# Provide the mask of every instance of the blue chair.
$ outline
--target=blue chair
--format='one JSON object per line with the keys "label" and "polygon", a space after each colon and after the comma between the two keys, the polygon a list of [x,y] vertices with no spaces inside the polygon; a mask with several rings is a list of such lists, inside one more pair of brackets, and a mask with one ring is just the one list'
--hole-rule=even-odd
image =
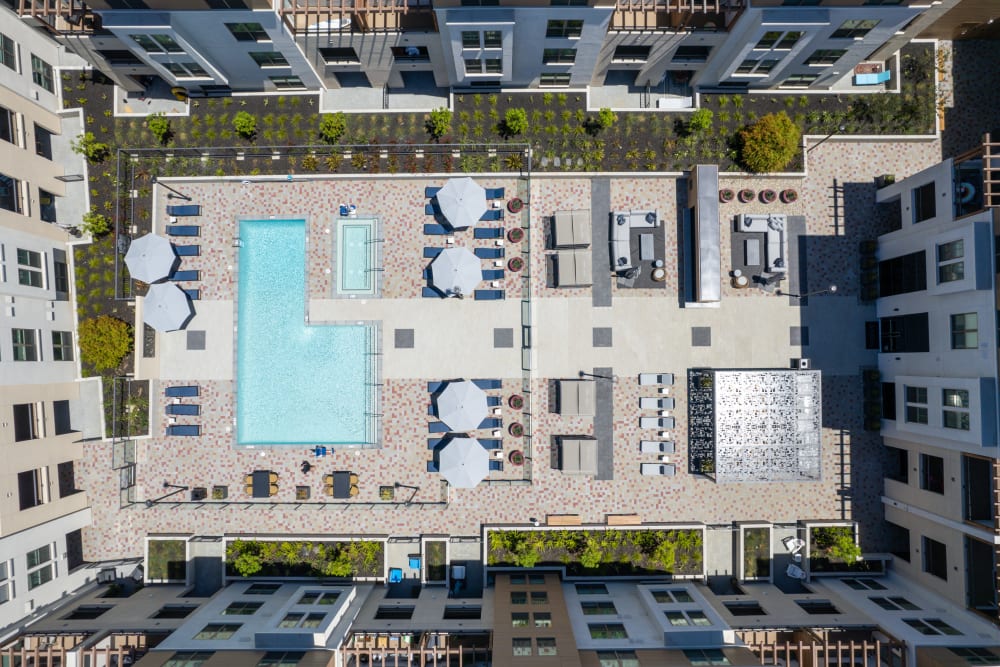
{"label": "blue chair", "polygon": [[398,583],[402,581],[403,577],[403,573],[401,568],[390,568],[388,582],[391,583]]}
{"label": "blue chair", "polygon": [[482,270],[483,281],[502,280],[505,278],[505,271],[502,269],[490,269],[488,270]]}
{"label": "blue chair", "polygon": [[421,558],[418,556],[414,556],[412,555],[408,557],[408,565],[410,569],[419,571],[421,568]]}
{"label": "blue chair", "polygon": [[484,449],[491,450],[496,450],[502,448],[502,439],[478,439],[478,441]]}
{"label": "blue chair", "polygon": [[444,438],[427,438],[427,447],[429,450],[433,450],[444,442]]}
{"label": "blue chair", "polygon": [[425,215],[435,216],[441,213],[436,203],[429,203],[425,205]]}
{"label": "blue chair", "polygon": [[195,288],[193,289],[185,289],[183,290],[190,300],[194,301],[195,300],[200,300],[200,290]]}
{"label": "blue chair", "polygon": [[180,245],[172,244],[175,254],[180,257],[195,256],[200,256],[200,245],[192,245],[184,244]]}
{"label": "blue chair", "polygon": [[167,227],[167,232],[169,236],[195,237],[200,236],[200,226],[190,225],[172,225]]}
{"label": "blue chair", "polygon": [[201,208],[200,205],[190,204],[185,205],[168,205],[166,209],[168,216],[200,216],[201,212]]}
{"label": "blue chair", "polygon": [[473,379],[472,382],[481,389],[486,390],[492,390],[501,389],[503,383],[498,379]]}
{"label": "blue chair", "polygon": [[435,289],[430,287],[422,287],[422,298],[444,298],[444,295]]}
{"label": "blue chair", "polygon": [[489,461],[489,471],[503,471],[503,462],[500,460],[493,459]]}
{"label": "blue chair", "polygon": [[441,187],[427,186],[424,190],[424,197],[428,199],[435,198]]}
{"label": "blue chair", "polygon": [[505,199],[505,189],[502,187],[498,188],[485,188],[486,196],[487,199]]}
{"label": "blue chair", "polygon": [[497,418],[486,418],[481,422],[477,428],[482,429],[496,429],[502,427],[502,420]]}
{"label": "blue chair", "polygon": [[326,456],[327,452],[327,448],[324,446],[316,446],[314,449],[314,455],[317,457],[322,457]]}
{"label": "blue chair", "polygon": [[166,387],[164,391],[165,396],[170,397],[175,397],[179,398],[184,397],[198,397],[200,393],[200,389],[198,385],[188,385],[186,386],[176,386]]}
{"label": "blue chair", "polygon": [[496,248],[474,248],[474,254],[481,259],[499,259],[505,257],[505,248],[501,247]]}
{"label": "blue chair", "polygon": [[427,472],[434,473],[440,472],[439,471],[438,465],[435,461],[431,460],[432,461],[427,461]]}
{"label": "blue chair", "polygon": [[200,405],[194,404],[168,404],[166,408],[166,414],[171,415],[200,416]]}
{"label": "blue chair", "polygon": [[169,425],[166,430],[166,436],[200,436],[200,425]]}
{"label": "blue chair", "polygon": [[450,430],[448,425],[440,421],[430,422],[428,425],[428,432],[433,433],[448,433]]}
{"label": "blue chair", "polygon": [[423,233],[426,235],[446,235],[451,232],[445,226],[438,224],[424,224],[423,229]]}
{"label": "blue chair", "polygon": [[505,294],[504,290],[475,290],[475,300],[505,300]]}
{"label": "blue chair", "polygon": [[423,247],[423,258],[434,258],[438,256],[442,252],[443,248],[435,247]]}
{"label": "blue chair", "polygon": [[432,381],[427,383],[427,391],[430,395],[441,391],[446,383],[438,381]]}
{"label": "blue chair", "polygon": [[200,281],[200,272],[197,270],[179,270],[171,274],[169,278],[173,281],[189,281],[193,282]]}
{"label": "blue chair", "polygon": [[504,219],[503,209],[489,209],[483,213],[480,218],[481,221],[496,221]]}
{"label": "blue chair", "polygon": [[504,233],[504,228],[482,228],[478,227],[474,229],[474,238],[479,239],[495,239],[502,238]]}
{"label": "blue chair", "polygon": [[487,396],[487,403],[488,407],[497,407],[501,406],[502,402],[501,397],[493,396]]}

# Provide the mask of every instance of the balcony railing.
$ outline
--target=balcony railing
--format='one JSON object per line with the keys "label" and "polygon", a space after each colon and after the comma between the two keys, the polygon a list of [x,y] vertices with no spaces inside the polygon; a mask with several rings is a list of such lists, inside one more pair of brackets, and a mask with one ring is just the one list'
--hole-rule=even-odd
{"label": "balcony railing", "polygon": [[610,27],[614,31],[678,31],[699,30],[726,31],[745,6],[744,0],[617,0]]}
{"label": "balcony railing", "polygon": [[344,32],[393,32],[407,30],[436,30],[430,0],[283,0],[280,13],[288,28],[295,34],[324,34]]}
{"label": "balcony railing", "polygon": [[34,18],[43,26],[52,32],[58,34],[71,33],[90,34],[100,29],[100,20],[82,0],[20,0],[18,7],[18,14],[24,18]]}

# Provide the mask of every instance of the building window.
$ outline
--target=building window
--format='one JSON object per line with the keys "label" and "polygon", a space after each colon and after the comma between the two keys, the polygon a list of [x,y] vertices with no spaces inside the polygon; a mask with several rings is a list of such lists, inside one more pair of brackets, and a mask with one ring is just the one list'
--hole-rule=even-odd
{"label": "building window", "polygon": [[542,87],[567,87],[570,83],[570,74],[554,73],[541,73],[539,84]]}
{"label": "building window", "polygon": [[512,627],[527,627],[529,624],[529,613],[525,612],[512,612],[511,617]]}
{"label": "building window", "polygon": [[271,42],[270,38],[260,23],[248,22],[244,23],[226,23],[225,25],[237,41],[246,42]]}
{"label": "building window", "polygon": [[948,647],[951,652],[964,659],[965,663],[969,665],[984,666],[996,665],[1000,661],[1000,657],[989,649],[981,647]]}
{"label": "building window", "polygon": [[49,499],[48,492],[48,480],[47,467],[18,472],[19,508],[23,510],[38,506],[47,503]]}
{"label": "building window", "polygon": [[917,252],[888,259],[879,262],[879,296],[884,297],[924,290],[926,289],[926,252],[922,250]]}
{"label": "building window", "polygon": [[476,31],[461,31],[462,49],[477,49],[481,48],[480,32]]}
{"label": "building window", "polygon": [[224,624],[214,623],[205,626],[192,638],[198,640],[228,640],[242,627],[241,624]]}
{"label": "building window", "polygon": [[203,663],[213,656],[215,652],[178,651],[173,654],[170,659],[163,663],[162,667],[201,667]]}
{"label": "building window", "polygon": [[942,389],[943,421],[943,426],[947,428],[966,431],[970,430],[969,394],[968,390],[954,389]]}
{"label": "building window", "polygon": [[26,566],[29,570],[50,561],[52,552],[51,545],[46,545],[26,553]]}
{"label": "building window", "polygon": [[308,613],[305,618],[298,627],[305,629],[319,629],[326,617],[326,614],[313,612],[315,613]]}
{"label": "building window", "polygon": [[32,73],[32,79],[35,84],[41,87],[50,93],[54,93],[53,71],[51,65],[33,54],[31,55]]}
{"label": "building window", "polygon": [[482,60],[474,58],[464,59],[466,75],[475,74],[482,74]]}
{"label": "building window", "polygon": [[56,214],[55,195],[39,187],[39,216],[43,221],[53,223],[57,222]]}
{"label": "building window", "polygon": [[0,208],[16,213],[22,213],[20,185],[20,181],[0,173]]}
{"label": "building window", "polygon": [[585,601],[581,602],[582,611],[584,615],[617,615],[617,610],[614,604],[611,600],[602,600],[600,601]]}
{"label": "building window", "polygon": [[130,34],[131,39],[147,52],[152,53],[184,53],[183,48],[172,38],[168,35],[164,34]]}
{"label": "building window", "polygon": [[17,71],[17,50],[14,40],[4,34],[0,34],[0,61],[5,66],[12,70]]}
{"label": "building window", "polygon": [[734,72],[734,75],[767,75],[777,66],[780,61],[779,59],[766,59],[762,60],[752,59],[747,59],[742,61]]}
{"label": "building window", "polygon": [[68,265],[64,257],[61,261],[58,252],[54,254],[53,268],[54,270],[54,284],[56,292],[67,294],[69,291]]}
{"label": "building window", "polygon": [[723,603],[727,610],[734,616],[759,616],[766,615],[766,613],[757,601],[730,601]]}
{"label": "building window", "polygon": [[414,611],[415,607],[411,605],[405,606],[379,606],[374,617],[377,619],[381,619],[404,620],[411,619]]}
{"label": "building window", "polygon": [[278,627],[286,629],[297,627],[305,615],[301,613],[287,613],[278,624]]}
{"label": "building window", "polygon": [[485,61],[485,73],[502,73],[502,59],[494,58],[486,58]]}
{"label": "building window", "polygon": [[748,74],[752,73],[759,63],[760,61],[756,59],[745,59],[739,64],[733,74]]}
{"label": "building window", "polygon": [[11,590],[12,582],[10,577],[12,561],[0,561],[0,605],[10,600],[11,596]]}
{"label": "building window", "polygon": [[20,329],[16,328],[12,329],[13,357],[14,361],[38,361],[36,335],[35,330],[29,329]]}
{"label": "building window", "polygon": [[832,33],[831,38],[840,39],[856,39],[863,38],[873,29],[879,24],[880,20],[866,19],[853,19],[844,21],[837,30]]}
{"label": "building window", "polygon": [[73,351],[74,347],[73,343],[72,332],[66,331],[52,331],[53,361],[73,361]]}
{"label": "building window", "polygon": [[936,213],[936,193],[934,181],[913,189],[912,193],[913,213],[914,222],[919,223],[935,217]]}
{"label": "building window", "polygon": [[532,655],[532,642],[530,638],[512,638],[512,645],[513,655],[523,657]]}
{"label": "building window", "polygon": [[481,619],[481,607],[477,605],[449,605],[444,608],[443,619],[466,619],[470,620]]}
{"label": "building window", "polygon": [[828,66],[833,65],[842,57],[846,54],[847,49],[819,49],[815,51],[806,59],[805,64],[809,66]]}
{"label": "building window", "polygon": [[17,145],[16,136],[16,132],[15,113],[4,107],[0,107],[0,140],[2,140]]}
{"label": "building window", "polygon": [[710,53],[712,47],[708,46],[679,46],[674,54],[672,58],[672,62],[683,63],[701,63],[706,62]]}
{"label": "building window", "polygon": [[693,667],[727,666],[731,664],[729,660],[720,649],[688,649],[683,652],[689,663]]}
{"label": "building window", "polygon": [[208,71],[196,62],[182,62],[180,63],[164,63],[164,67],[173,75],[179,79],[208,79],[212,78]]}
{"label": "building window", "polygon": [[53,565],[50,563],[38,569],[28,573],[28,590],[32,590],[52,580],[53,578]]}
{"label": "building window", "polygon": [[261,608],[263,602],[237,600],[231,603],[222,611],[222,615],[252,615]]}
{"label": "building window", "polygon": [[327,592],[313,591],[308,591],[299,598],[297,605],[311,605],[315,604],[328,605],[334,604],[339,597],[340,593],[336,591]]}
{"label": "building window", "polygon": [[109,605],[81,605],[62,618],[66,620],[90,620],[98,618],[113,607]]}
{"label": "building window", "polygon": [[919,610],[919,607],[906,599],[902,597],[895,596],[893,597],[868,597],[871,601],[883,609],[889,611]]}
{"label": "building window", "polygon": [[254,51],[249,53],[250,56],[259,67],[264,68],[289,67],[289,63],[281,52],[266,52]]}
{"label": "building window", "polygon": [[941,494],[944,494],[944,481],[943,458],[926,454],[920,454],[920,485],[921,489]]}
{"label": "building window", "polygon": [[395,46],[390,49],[395,60],[410,62],[430,62],[429,53],[427,47],[421,46]]}
{"label": "building window", "polygon": [[521,591],[510,591],[510,605],[527,605],[527,592]]}
{"label": "building window", "polygon": [[818,79],[819,75],[817,74],[793,74],[787,78],[781,83],[781,87],[786,88],[807,88]]}
{"label": "building window", "polygon": [[534,626],[537,628],[552,628],[552,623],[551,614],[548,612],[535,612],[533,615]]}
{"label": "building window", "polygon": [[128,49],[102,50],[100,49],[96,51],[113,67],[122,66],[142,66],[144,62]]}
{"label": "building window", "polygon": [[502,35],[501,31],[495,30],[488,30],[483,32],[483,48],[490,49],[498,49],[502,48]]}
{"label": "building window", "polygon": [[582,35],[583,20],[549,20],[547,23],[546,38],[578,38]]}
{"label": "building window", "polygon": [[269,79],[277,90],[305,89],[305,86],[299,76],[270,76]]}
{"label": "building window", "polygon": [[598,661],[601,667],[639,667],[638,657],[634,651],[626,650],[612,650],[608,651],[596,651]]}
{"label": "building window", "polygon": [[979,345],[978,334],[978,313],[951,314],[951,349],[977,349]]}
{"label": "building window", "polygon": [[608,595],[607,587],[603,584],[597,583],[576,583],[575,587],[577,595]]}
{"label": "building window", "polygon": [[305,656],[305,651],[273,651],[267,653],[256,663],[256,667],[296,667],[302,660]]}
{"label": "building window", "polygon": [[557,656],[557,651],[556,642],[555,638],[546,638],[540,637],[536,639],[537,654],[540,656]]}
{"label": "building window", "polygon": [[754,73],[760,75],[767,75],[780,63],[780,59],[764,59],[759,64]]}
{"label": "building window", "polygon": [[558,64],[572,65],[575,62],[576,50],[571,48],[565,49],[546,48],[543,52],[543,64],[549,65]]}
{"label": "building window", "polygon": [[351,47],[324,47],[319,49],[320,54],[326,64],[352,64],[359,63],[360,60],[355,49]]}
{"label": "building window", "polygon": [[612,58],[612,62],[625,63],[642,63],[647,62],[651,48],[649,45],[618,45],[615,50]]}
{"label": "building window", "polygon": [[922,635],[961,635],[961,632],[939,619],[930,618],[932,619],[903,619],[903,622],[915,629]]}
{"label": "building window", "polygon": [[531,605],[546,605],[549,601],[547,592],[543,591],[533,591],[530,593]]}
{"label": "building window", "polygon": [[937,245],[938,282],[943,283],[956,281],[964,279],[964,241],[961,239]]}
{"label": "building window", "polygon": [[925,536],[922,539],[923,561],[923,570],[928,573],[941,579],[947,580],[947,557],[946,546],[942,543]]}
{"label": "building window", "polygon": [[786,32],[778,31],[767,31],[754,47],[755,50],[768,50],[772,49],[783,50],[790,50],[801,37],[803,33],[799,31],[790,31]]}
{"label": "building window", "polygon": [[527,574],[527,583],[532,586],[545,585],[545,574]]}
{"label": "building window", "polygon": [[817,600],[811,599],[809,600],[796,600],[795,603],[809,615],[830,615],[840,613],[834,605],[828,600]]}
{"label": "building window", "polygon": [[167,604],[160,608],[151,618],[158,619],[182,619],[187,617],[192,612],[197,609],[197,605],[175,605]]}
{"label": "building window", "polygon": [[52,580],[53,576],[53,564],[51,563],[53,550],[51,545],[45,545],[27,553],[26,556],[26,568],[28,571],[28,590],[31,590]]}
{"label": "building window", "polygon": [[840,581],[853,590],[886,590],[886,587],[876,580],[871,578],[845,578]]}
{"label": "building window", "polygon": [[612,623],[595,623],[593,624],[588,624],[588,628],[591,639],[629,639],[624,624]]}
{"label": "building window", "polygon": [[653,590],[651,593],[656,602],[662,604],[685,603],[690,603],[694,601],[687,591],[683,589],[673,589],[669,590]]}
{"label": "building window", "polygon": [[18,283],[24,286],[39,287],[43,287],[42,261],[41,253],[20,248],[17,248],[18,275]]}
{"label": "building window", "polygon": [[15,442],[20,442],[39,438],[37,426],[35,407],[35,403],[26,403],[12,405],[14,424],[14,436]]}
{"label": "building window", "polygon": [[924,424],[928,424],[927,393],[927,389],[924,387],[905,386],[906,413],[905,422]]}
{"label": "building window", "polygon": [[280,584],[263,583],[251,584],[245,591],[245,594],[254,595],[272,595],[280,588]]}
{"label": "building window", "polygon": [[928,314],[924,312],[898,316],[880,318],[880,329],[881,351],[885,353],[896,353],[929,352],[929,321]]}
{"label": "building window", "polygon": [[889,479],[903,483],[908,483],[908,474],[909,470],[907,450],[886,445],[885,448],[885,455],[884,476]]}

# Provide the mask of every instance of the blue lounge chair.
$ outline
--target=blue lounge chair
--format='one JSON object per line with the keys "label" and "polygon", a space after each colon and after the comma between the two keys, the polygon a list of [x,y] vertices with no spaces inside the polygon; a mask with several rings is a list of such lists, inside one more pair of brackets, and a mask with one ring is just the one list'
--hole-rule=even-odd
{"label": "blue lounge chair", "polygon": [[479,239],[498,239],[503,237],[504,232],[504,228],[480,228],[478,227],[474,229],[474,238]]}
{"label": "blue lounge chair", "polygon": [[498,379],[473,379],[472,382],[481,389],[486,390],[497,390],[502,388],[502,382]]}
{"label": "blue lounge chair", "polygon": [[486,196],[487,199],[505,199],[505,189],[502,187],[498,188],[485,188]]}
{"label": "blue lounge chair", "polygon": [[200,416],[200,405],[194,404],[168,404],[166,408],[166,414],[171,415]]}
{"label": "blue lounge chair", "polygon": [[474,254],[481,259],[499,259],[505,257],[505,248],[501,247],[496,248],[474,248]]}
{"label": "blue lounge chair", "polygon": [[444,442],[444,438],[427,438],[427,447],[429,450],[433,450]]}
{"label": "blue lounge chair", "polygon": [[426,280],[426,279],[430,279],[431,275],[430,269],[429,268],[425,268],[422,272],[422,278]]}
{"label": "blue lounge chair", "polygon": [[434,422],[430,422],[428,425],[428,432],[433,433],[447,433],[451,430],[446,423],[439,421]]}
{"label": "blue lounge chair", "polygon": [[198,385],[189,385],[185,386],[176,386],[166,387],[164,391],[165,396],[170,397],[198,397],[200,393],[200,389]]}
{"label": "blue lounge chair", "polygon": [[442,252],[443,248],[435,247],[423,247],[423,258],[434,258],[438,256]]}
{"label": "blue lounge chair", "polygon": [[444,298],[444,295],[442,293],[431,287],[422,287],[422,298]]}
{"label": "blue lounge chair", "polygon": [[441,213],[436,203],[429,203],[425,205],[425,214],[428,215],[435,216]]}
{"label": "blue lounge chair", "polygon": [[475,290],[475,300],[505,300],[505,294],[504,290]]}
{"label": "blue lounge chair", "polygon": [[502,269],[490,269],[488,270],[482,270],[483,281],[502,280],[505,278],[505,271]]}
{"label": "blue lounge chair", "polygon": [[437,381],[432,381],[427,383],[427,391],[430,395],[441,391],[446,383]]}
{"label": "blue lounge chair", "polygon": [[317,457],[322,457],[326,456],[327,452],[327,448],[324,446],[316,446],[314,449],[314,455]]}
{"label": "blue lounge chair", "polygon": [[482,447],[488,450],[496,450],[502,448],[502,439],[478,439],[478,441]]}
{"label": "blue lounge chair", "polygon": [[170,280],[175,281],[200,281],[200,272],[197,270],[179,270],[170,275]]}
{"label": "blue lounge chair", "polygon": [[493,396],[487,396],[487,403],[488,407],[497,407],[501,406],[502,402],[501,397]]}
{"label": "blue lounge chair", "polygon": [[438,192],[440,191],[441,187],[427,186],[424,190],[424,197],[430,199],[436,197]]}
{"label": "blue lounge chair", "polygon": [[166,430],[166,436],[200,436],[200,425],[169,425]]}
{"label": "blue lounge chair", "polygon": [[200,226],[192,225],[174,225],[166,227],[168,235],[173,236],[195,237],[200,236]]}
{"label": "blue lounge chair", "polygon": [[428,405],[428,409],[427,412],[428,416],[437,416],[436,407],[436,405],[432,403]]}
{"label": "blue lounge chair", "polygon": [[477,428],[482,429],[496,429],[502,427],[502,420],[498,418],[486,418],[481,422]]}
{"label": "blue lounge chair", "polygon": [[200,300],[200,290],[195,288],[190,289],[185,289],[183,290],[190,300],[194,301],[195,300]]}
{"label": "blue lounge chair", "polygon": [[503,461],[494,459],[489,461],[489,471],[503,471]]}
{"label": "blue lounge chair", "polygon": [[444,226],[439,224],[424,224],[423,229],[423,233],[426,235],[447,235],[451,231]]}
{"label": "blue lounge chair", "polygon": [[200,245],[182,245],[172,244],[175,254],[180,257],[193,256],[200,256]]}
{"label": "blue lounge chair", "polygon": [[481,221],[496,221],[504,219],[503,209],[489,209],[483,213],[480,218]]}
{"label": "blue lounge chair", "polygon": [[200,205],[190,204],[185,205],[168,205],[166,208],[167,214],[171,216],[200,216],[201,210]]}
{"label": "blue lounge chair", "polygon": [[427,472],[434,473],[440,472],[439,471],[437,463],[432,460],[427,462]]}

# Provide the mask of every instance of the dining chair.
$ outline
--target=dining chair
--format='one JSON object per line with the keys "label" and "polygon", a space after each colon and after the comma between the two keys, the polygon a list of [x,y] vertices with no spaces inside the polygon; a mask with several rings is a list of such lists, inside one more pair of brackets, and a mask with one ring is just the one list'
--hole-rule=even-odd
{"label": "dining chair", "polygon": [[273,496],[277,494],[278,490],[278,485],[274,483],[273,482],[270,486],[269,493],[270,491],[270,496]]}
{"label": "dining chair", "polygon": [[331,474],[328,474],[324,475],[323,480],[324,484],[331,487],[332,489],[333,481],[333,475]]}
{"label": "dining chair", "polygon": [[253,481],[253,475],[248,473],[245,477],[244,481],[245,485],[249,485],[248,486],[252,485]]}
{"label": "dining chair", "polygon": [[271,484],[276,484],[278,480],[278,474],[275,472],[270,472],[269,475],[269,480]]}
{"label": "dining chair", "polygon": [[357,496],[359,493],[359,487],[356,485],[352,485],[350,489],[350,496],[353,497]]}
{"label": "dining chair", "polygon": [[324,494],[328,496],[333,496],[333,486],[331,485],[324,485]]}
{"label": "dining chair", "polygon": [[251,496],[253,495],[253,488],[252,484],[249,484],[245,485],[245,491],[246,495]]}
{"label": "dining chair", "polygon": [[351,473],[350,476],[350,483],[353,487],[357,485],[359,480],[359,476],[355,473]]}

